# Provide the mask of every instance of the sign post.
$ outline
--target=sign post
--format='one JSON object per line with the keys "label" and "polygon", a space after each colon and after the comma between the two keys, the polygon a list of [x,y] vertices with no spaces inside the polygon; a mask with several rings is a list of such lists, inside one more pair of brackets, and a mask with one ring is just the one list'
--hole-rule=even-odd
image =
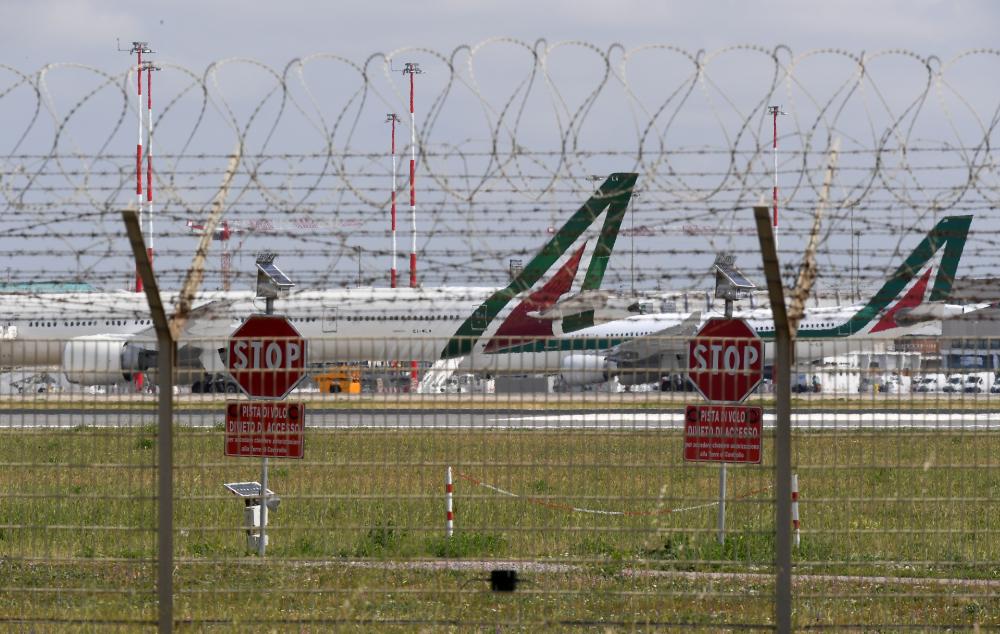
{"label": "sign post", "polygon": [[[250,316],[229,338],[227,366],[233,378],[251,399],[278,401],[283,400],[305,375],[305,341],[288,319],[273,315],[273,298],[267,298],[267,314]],[[303,457],[304,405],[296,403],[227,403],[226,436],[226,455],[262,456],[262,468],[260,496],[260,537],[258,543],[258,554],[263,558],[266,548],[268,457]]]}
{"label": "sign post", "polygon": [[[753,328],[743,320],[731,318],[733,300],[727,299],[727,318],[708,320],[688,346],[688,377],[703,397],[710,402],[741,403],[757,388],[763,376],[763,344]],[[727,481],[726,464],[732,462],[760,464],[761,408],[736,405],[713,405],[703,406],[688,405],[685,418],[685,460],[720,462],[719,485],[718,538],[722,544],[725,538],[725,505]]]}

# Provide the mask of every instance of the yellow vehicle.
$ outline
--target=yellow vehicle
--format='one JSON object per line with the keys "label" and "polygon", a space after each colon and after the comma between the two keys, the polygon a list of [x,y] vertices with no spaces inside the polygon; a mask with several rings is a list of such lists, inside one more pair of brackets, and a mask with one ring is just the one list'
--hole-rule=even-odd
{"label": "yellow vehicle", "polygon": [[348,367],[337,369],[332,369],[313,376],[314,381],[315,381],[320,392],[325,393],[336,393],[357,394],[361,394],[361,373],[359,369]]}

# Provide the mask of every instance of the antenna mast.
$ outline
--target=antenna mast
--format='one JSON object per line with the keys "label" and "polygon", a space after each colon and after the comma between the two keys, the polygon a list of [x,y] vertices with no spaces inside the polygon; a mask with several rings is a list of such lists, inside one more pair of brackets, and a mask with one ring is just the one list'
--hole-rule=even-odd
{"label": "antenna mast", "polygon": [[[142,158],[143,150],[142,76],[144,68],[142,57],[143,53],[153,53],[146,41],[133,41],[127,52],[136,56],[138,132],[136,156],[136,191],[138,208],[137,210],[140,230],[143,222]],[[139,293],[143,292],[143,283],[137,268],[135,275],[135,292]],[[119,48],[119,50],[127,50]]]}
{"label": "antenna mast", "polygon": [[398,115],[394,113],[390,113],[386,115],[386,122],[391,122],[391,148],[392,170],[391,213],[392,254],[390,276],[390,288],[396,288],[397,284],[397,246],[396,233],[397,217],[396,213],[397,191],[397,167],[395,133],[396,131],[396,123],[400,121]]}
{"label": "antenna mast", "polygon": [[403,75],[409,74],[410,84],[410,93],[409,104],[410,108],[411,130],[410,185],[411,227],[412,239],[410,257],[410,287],[415,288],[417,284],[417,254],[416,215],[415,180],[416,137],[415,128],[414,93],[414,78],[416,74],[422,74],[418,63],[404,63]]}

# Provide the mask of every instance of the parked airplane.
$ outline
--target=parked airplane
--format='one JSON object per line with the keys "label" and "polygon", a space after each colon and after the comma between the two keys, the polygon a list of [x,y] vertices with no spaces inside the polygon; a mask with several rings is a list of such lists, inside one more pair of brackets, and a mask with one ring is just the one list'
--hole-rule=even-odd
{"label": "parked airplane", "polygon": [[[548,355],[509,355],[502,351],[508,346],[554,335],[552,321],[528,317],[529,312],[543,311],[571,292],[586,294],[599,289],[637,178],[635,172],[611,174],[592,196],[564,224],[506,287],[372,288],[295,292],[275,303],[278,312],[288,317],[308,341],[308,362],[413,360],[457,367],[461,364],[486,371],[553,366]],[[144,296],[132,293],[61,294],[18,297],[17,302],[0,302],[0,366],[61,366],[69,381],[87,386],[126,382],[133,374],[156,368],[155,340]],[[186,327],[178,353],[179,365],[218,372],[224,366],[219,354],[227,336],[250,314],[261,311],[263,303],[249,293],[202,293]],[[573,328],[593,326],[593,311],[583,310],[572,316]],[[595,223],[604,214],[604,224]]]}
{"label": "parked airplane", "polygon": [[[866,304],[809,309],[798,326],[795,354],[798,362],[820,359],[845,350],[843,340],[884,339],[914,334],[927,334],[928,324],[983,307],[948,304],[956,270],[964,248],[972,215],[942,218]],[[687,361],[687,339],[694,335],[705,321],[723,315],[707,312],[667,313],[637,315],[577,330],[546,342],[532,342],[529,346],[565,351],[559,367],[562,380],[569,385],[583,385],[603,382],[616,375],[623,384],[638,384],[658,381],[662,375],[684,372]],[[769,363],[773,352],[774,324],[770,309],[758,309],[733,314],[745,319],[765,341],[765,363]]]}

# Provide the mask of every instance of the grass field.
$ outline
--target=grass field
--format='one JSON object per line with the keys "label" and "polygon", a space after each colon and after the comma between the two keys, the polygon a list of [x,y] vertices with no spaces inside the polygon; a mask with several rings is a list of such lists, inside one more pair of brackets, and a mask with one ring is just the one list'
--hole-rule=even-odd
{"label": "grass field", "polygon": [[[283,499],[269,526],[271,544],[264,562],[245,552],[241,502],[223,489],[222,482],[260,479],[260,461],[223,457],[222,430],[178,430],[175,439],[175,501],[176,615],[183,621],[238,631],[258,612],[277,629],[305,626],[347,628],[493,630],[497,624],[581,626],[645,624],[766,625],[771,621],[773,500],[769,451],[762,466],[730,466],[726,543],[719,546],[715,536],[718,466],[682,462],[681,435],[673,432],[373,430],[308,431],[305,460],[272,461],[270,485]],[[796,552],[796,626],[873,629],[882,624],[1000,627],[1000,433],[898,432],[796,434],[794,464],[801,486],[802,544]],[[130,631],[156,621],[153,590],[155,547],[155,429],[79,429],[0,431],[0,623],[29,617],[34,628],[61,631],[92,618]],[[527,583],[508,596],[489,592],[485,571],[514,559]],[[444,538],[444,476],[447,465],[455,469],[456,536]]]}

